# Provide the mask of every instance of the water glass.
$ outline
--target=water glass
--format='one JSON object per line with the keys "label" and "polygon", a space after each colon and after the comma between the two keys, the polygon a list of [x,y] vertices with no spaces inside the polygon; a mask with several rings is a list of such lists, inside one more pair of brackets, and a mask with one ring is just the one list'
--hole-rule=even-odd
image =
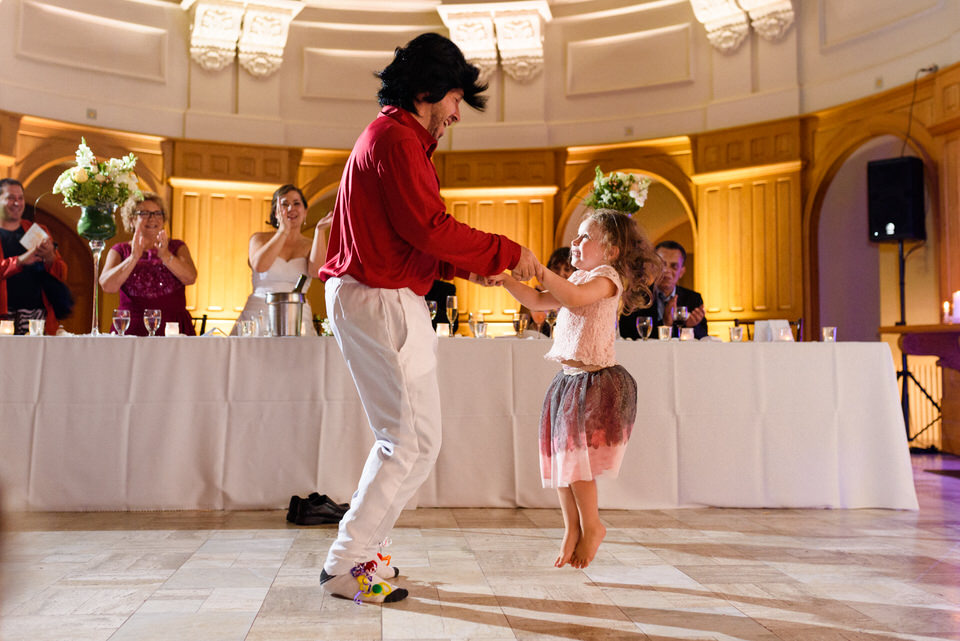
{"label": "water glass", "polygon": [[637,317],[636,324],[637,332],[643,340],[647,340],[651,334],[652,331],[653,321],[652,317],[646,316]]}
{"label": "water glass", "polygon": [[432,322],[435,318],[437,313],[438,306],[437,308],[437,302],[433,300],[428,300],[426,301],[431,320]]}
{"label": "water glass", "polygon": [[660,341],[670,340],[672,333],[672,326],[659,326],[658,329],[658,336]]}
{"label": "water glass", "polygon": [[250,337],[255,335],[256,331],[256,320],[252,319],[242,319],[238,321],[239,327],[239,335],[242,337]]}
{"label": "water glass", "polygon": [[475,336],[478,338],[486,338],[487,334],[487,322],[483,321],[475,321]]}
{"label": "water glass", "polygon": [[45,320],[43,319],[28,319],[28,331],[30,336],[41,336],[44,334]]}
{"label": "water glass", "polygon": [[157,309],[146,309],[144,312],[144,324],[150,337],[155,336],[156,332],[160,325],[161,319],[161,310]]}
{"label": "water glass", "polygon": [[837,338],[837,327],[833,326],[826,326],[822,328],[822,340],[825,342],[836,342]]}
{"label": "water glass", "polygon": [[120,336],[124,336],[130,324],[130,310],[120,309],[115,309],[113,312],[112,322],[114,331]]}
{"label": "water glass", "polygon": [[743,326],[734,326],[729,328],[729,332],[730,342],[742,342],[743,338]]}

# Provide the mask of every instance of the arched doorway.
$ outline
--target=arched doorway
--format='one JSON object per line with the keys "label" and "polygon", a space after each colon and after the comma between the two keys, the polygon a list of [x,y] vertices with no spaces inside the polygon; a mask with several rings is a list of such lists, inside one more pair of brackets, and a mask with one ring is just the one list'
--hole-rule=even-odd
{"label": "arched doorway", "polygon": [[[843,340],[874,341],[879,339],[877,327],[899,322],[899,268],[897,243],[873,243],[868,238],[868,218],[866,170],[867,162],[899,156],[903,141],[888,135],[871,139],[856,149],[840,166],[824,193],[816,233],[820,325],[836,325]],[[906,320],[910,324],[938,323],[939,275],[936,262],[937,241],[930,196],[926,199],[928,240],[922,243],[908,240],[905,280]],[[891,345],[896,350],[895,340],[890,339]]]}
{"label": "arched doorway", "polygon": [[[689,212],[681,198],[659,177],[639,170],[619,169],[615,171],[650,177],[653,181],[648,190],[648,197],[642,209],[632,216],[646,232],[653,245],[664,240],[673,240],[680,243],[687,251],[686,271],[680,281],[680,285],[694,290],[696,234]],[[568,205],[569,212],[558,231],[557,246],[569,245],[575,235],[586,209],[582,202],[592,188],[592,184],[581,189],[571,201],[572,208]]]}

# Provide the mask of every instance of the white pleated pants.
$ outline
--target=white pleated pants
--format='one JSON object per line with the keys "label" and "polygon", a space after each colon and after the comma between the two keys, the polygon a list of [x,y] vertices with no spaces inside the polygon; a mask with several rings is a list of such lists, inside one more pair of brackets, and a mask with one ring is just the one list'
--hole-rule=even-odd
{"label": "white pleated pants", "polygon": [[381,289],[368,287],[349,276],[328,279],[325,284],[326,307],[334,333],[353,378],[376,441],[368,456],[349,510],[340,522],[338,537],[329,550],[324,567],[328,574],[335,575],[347,572],[357,563],[375,559],[379,544],[386,538],[404,507],[432,471],[441,443],[441,411],[437,372],[437,340],[424,299],[408,289]]}

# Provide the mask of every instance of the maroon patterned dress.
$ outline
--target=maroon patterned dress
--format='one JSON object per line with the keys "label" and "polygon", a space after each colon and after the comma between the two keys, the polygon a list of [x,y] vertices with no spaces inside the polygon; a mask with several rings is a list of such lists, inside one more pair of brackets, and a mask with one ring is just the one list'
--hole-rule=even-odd
{"label": "maroon patterned dress", "polygon": [[[143,320],[144,309],[160,309],[162,316],[157,335],[165,335],[165,322],[178,322],[181,335],[195,335],[191,316],[186,308],[185,293],[185,286],[171,271],[164,266],[155,249],[144,251],[130,276],[120,288],[118,309],[131,310],[131,322],[127,334],[146,337],[148,333]],[[129,241],[113,245],[110,251],[116,251],[123,261],[131,255],[132,249]],[[176,254],[184,244],[181,240],[171,239],[168,246],[171,253]]]}

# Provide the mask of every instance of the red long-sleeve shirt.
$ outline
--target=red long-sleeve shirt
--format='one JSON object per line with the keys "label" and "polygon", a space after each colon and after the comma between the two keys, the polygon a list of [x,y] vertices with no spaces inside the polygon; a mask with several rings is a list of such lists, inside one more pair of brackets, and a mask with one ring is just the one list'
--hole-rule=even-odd
{"label": "red long-sleeve shirt", "polygon": [[492,275],[514,267],[520,259],[521,246],[504,236],[480,231],[456,220],[448,214],[439,192],[439,179],[430,159],[437,141],[405,110],[387,105],[359,137],[347,162],[336,199],[326,262],[319,271],[319,279],[348,275],[371,287],[393,289],[407,287],[420,295],[426,294],[435,278],[449,279],[455,276],[465,277],[471,272],[483,275]]}

